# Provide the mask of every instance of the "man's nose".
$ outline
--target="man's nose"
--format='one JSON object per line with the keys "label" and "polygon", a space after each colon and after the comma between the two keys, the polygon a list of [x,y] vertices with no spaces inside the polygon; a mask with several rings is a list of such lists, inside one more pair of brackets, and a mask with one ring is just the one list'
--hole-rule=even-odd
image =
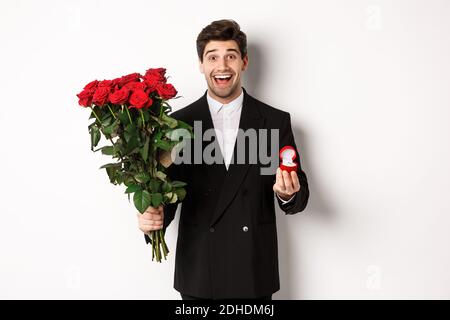
{"label": "man's nose", "polygon": [[219,70],[224,70],[228,69],[228,65],[226,57],[222,57],[224,58],[219,59]]}

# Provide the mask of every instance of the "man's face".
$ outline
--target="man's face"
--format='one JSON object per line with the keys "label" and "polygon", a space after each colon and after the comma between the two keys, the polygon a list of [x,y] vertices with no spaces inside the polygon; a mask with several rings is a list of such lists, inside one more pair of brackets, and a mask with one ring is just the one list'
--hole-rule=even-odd
{"label": "man's face", "polygon": [[203,62],[199,62],[200,70],[205,76],[211,96],[222,103],[228,103],[241,94],[241,73],[246,70],[248,63],[248,58],[247,54],[242,60],[238,44],[233,40],[228,40],[226,41],[210,41],[206,46],[203,55]]}

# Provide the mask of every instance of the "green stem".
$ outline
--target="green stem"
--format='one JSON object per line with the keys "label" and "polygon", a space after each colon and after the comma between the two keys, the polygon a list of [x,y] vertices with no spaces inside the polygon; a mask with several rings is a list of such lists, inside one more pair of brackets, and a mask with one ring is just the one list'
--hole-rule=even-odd
{"label": "green stem", "polygon": [[94,115],[100,124],[101,126],[101,122],[99,118],[95,112],[93,107],[90,107]]}
{"label": "green stem", "polygon": [[133,124],[133,122],[130,115],[128,108],[127,106],[126,108],[125,108],[128,115],[128,117],[130,121],[131,124]]}
{"label": "green stem", "polygon": [[151,231],[152,247],[152,261],[154,260],[155,254],[155,235],[153,231]]}
{"label": "green stem", "polygon": [[160,112],[159,117],[161,120],[161,118],[163,111],[164,101],[162,100],[160,107]]}
{"label": "green stem", "polygon": [[145,125],[145,121],[143,113],[141,109],[139,109],[142,119],[142,124],[143,128]]}
{"label": "green stem", "polygon": [[156,244],[156,254],[157,262],[161,262],[161,255],[160,248],[159,237],[158,233],[155,232]]}
{"label": "green stem", "polygon": [[114,118],[115,119],[117,120],[117,118],[114,113],[110,107],[109,103],[108,105],[107,103],[108,108],[110,111]]}
{"label": "green stem", "polygon": [[160,239],[162,246],[163,253],[165,261],[166,259],[167,261],[168,248],[165,242],[164,235],[164,233],[162,229],[160,229],[159,232]]}

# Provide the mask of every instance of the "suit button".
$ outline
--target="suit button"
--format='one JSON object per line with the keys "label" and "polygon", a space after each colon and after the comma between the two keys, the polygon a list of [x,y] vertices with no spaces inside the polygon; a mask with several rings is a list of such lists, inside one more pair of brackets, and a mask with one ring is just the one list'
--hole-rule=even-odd
{"label": "suit button", "polygon": [[210,230],[210,232],[214,232],[216,230],[212,227],[208,230]]}
{"label": "suit button", "polygon": [[247,232],[248,231],[248,227],[246,226],[244,226],[243,229],[244,232]]}

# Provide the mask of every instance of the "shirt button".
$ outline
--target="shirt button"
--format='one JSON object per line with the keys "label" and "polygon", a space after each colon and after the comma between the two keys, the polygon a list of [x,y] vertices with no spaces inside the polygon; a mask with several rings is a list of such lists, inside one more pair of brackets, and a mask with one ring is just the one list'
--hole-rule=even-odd
{"label": "shirt button", "polygon": [[210,230],[210,232],[214,232],[216,230],[212,227],[208,230]]}
{"label": "shirt button", "polygon": [[243,229],[244,232],[247,232],[248,231],[248,227],[246,226],[244,226]]}

